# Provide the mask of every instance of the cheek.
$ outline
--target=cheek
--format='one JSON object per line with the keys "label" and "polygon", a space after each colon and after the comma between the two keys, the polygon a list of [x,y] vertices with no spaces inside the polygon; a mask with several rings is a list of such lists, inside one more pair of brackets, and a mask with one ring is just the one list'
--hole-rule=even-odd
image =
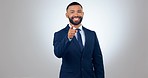
{"label": "cheek", "polygon": [[71,18],[72,16],[72,14],[67,14],[67,16],[66,14],[67,18]]}
{"label": "cheek", "polygon": [[79,16],[83,17],[83,14],[79,14]]}
{"label": "cheek", "polygon": [[73,17],[73,16],[72,14],[67,17],[71,18]]}

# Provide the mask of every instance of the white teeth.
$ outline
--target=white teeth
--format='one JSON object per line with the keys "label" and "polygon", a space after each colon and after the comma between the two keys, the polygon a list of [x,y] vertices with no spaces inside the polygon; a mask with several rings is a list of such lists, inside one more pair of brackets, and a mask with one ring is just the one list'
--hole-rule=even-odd
{"label": "white teeth", "polygon": [[74,18],[74,20],[79,20],[79,18]]}

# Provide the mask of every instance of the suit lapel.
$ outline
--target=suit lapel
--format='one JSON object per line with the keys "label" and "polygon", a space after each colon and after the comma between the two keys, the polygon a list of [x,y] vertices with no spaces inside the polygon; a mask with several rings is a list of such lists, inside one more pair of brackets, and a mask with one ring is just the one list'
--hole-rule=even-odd
{"label": "suit lapel", "polygon": [[81,50],[80,47],[80,46],[75,36],[74,35],[72,42],[73,40],[73,42],[79,50]]}
{"label": "suit lapel", "polygon": [[[83,49],[82,51],[83,53],[85,49],[86,51],[90,40],[89,39],[89,35],[88,30],[84,27],[82,26],[85,36],[85,44]],[[80,44],[79,46],[79,44],[75,36],[74,36],[72,40],[73,42],[77,47],[81,52]],[[68,25],[67,27],[68,31],[70,27]]]}
{"label": "suit lapel", "polygon": [[84,50],[86,50],[89,43],[88,40],[89,42],[88,38],[89,40],[89,35],[87,34],[89,34],[85,27],[82,27],[85,35],[85,45],[83,49],[84,52],[86,52]]}

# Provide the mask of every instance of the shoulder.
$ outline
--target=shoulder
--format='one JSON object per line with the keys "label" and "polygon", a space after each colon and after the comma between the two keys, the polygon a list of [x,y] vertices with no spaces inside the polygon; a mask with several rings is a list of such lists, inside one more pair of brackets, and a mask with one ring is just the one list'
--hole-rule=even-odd
{"label": "shoulder", "polygon": [[55,32],[56,33],[61,33],[65,31],[65,28],[64,28],[62,29],[61,29]]}
{"label": "shoulder", "polygon": [[95,31],[88,29],[84,27],[83,26],[84,34],[85,32],[86,36],[89,36],[92,40],[93,38],[96,39],[97,37],[97,35]]}
{"label": "shoulder", "polygon": [[65,28],[61,29],[60,30],[55,32],[55,34],[68,32],[69,27],[67,25]]}
{"label": "shoulder", "polygon": [[67,25],[66,27],[54,33],[54,38],[59,38],[60,39],[66,36],[67,36],[67,35],[69,28]]}
{"label": "shoulder", "polygon": [[96,34],[95,31],[91,30],[87,28],[83,27],[84,32],[87,33],[92,34]]}

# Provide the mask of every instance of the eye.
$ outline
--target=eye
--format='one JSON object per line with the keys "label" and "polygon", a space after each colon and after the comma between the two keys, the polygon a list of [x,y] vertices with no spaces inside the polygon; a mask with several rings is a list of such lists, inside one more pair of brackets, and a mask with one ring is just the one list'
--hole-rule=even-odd
{"label": "eye", "polygon": [[70,13],[74,13],[74,11],[70,11]]}
{"label": "eye", "polygon": [[78,10],[78,13],[82,13],[82,11],[80,10]]}
{"label": "eye", "polygon": [[75,13],[73,11],[70,13]]}

